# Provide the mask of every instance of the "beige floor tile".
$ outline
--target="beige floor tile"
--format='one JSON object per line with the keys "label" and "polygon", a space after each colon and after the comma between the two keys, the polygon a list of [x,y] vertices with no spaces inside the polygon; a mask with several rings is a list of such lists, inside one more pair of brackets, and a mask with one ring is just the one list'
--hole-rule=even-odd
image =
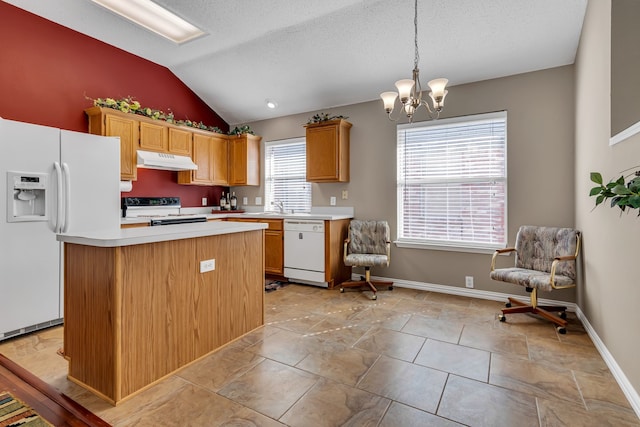
{"label": "beige floor tile", "polygon": [[425,297],[425,301],[441,304],[448,305],[454,305],[461,308],[469,307],[470,305],[471,299],[467,297],[457,295],[441,293],[437,292],[428,292]]}
{"label": "beige floor tile", "polygon": [[313,327],[304,335],[313,337],[325,342],[335,342],[350,347],[358,341],[370,328],[369,322],[360,322],[356,320],[342,321],[328,317]]}
{"label": "beige floor tile", "polygon": [[404,333],[380,327],[370,329],[355,345],[355,347],[372,352],[411,362],[413,361],[425,342],[425,338],[414,335]]}
{"label": "beige floor tile", "polygon": [[487,326],[465,325],[459,343],[466,346],[493,352],[506,354],[523,358],[528,358],[528,353],[527,340],[526,335],[506,333]]}
{"label": "beige floor tile", "polygon": [[230,346],[196,362],[177,372],[176,375],[188,381],[212,391],[217,391],[264,360],[264,358],[241,348]]}
{"label": "beige floor tile", "polygon": [[279,418],[317,382],[318,376],[271,360],[265,360],[220,390],[218,394],[268,416],[275,419]]}
{"label": "beige floor tile", "polygon": [[530,361],[497,354],[492,354],[489,383],[495,385],[543,398],[568,401],[578,405],[584,404],[572,371],[563,368],[550,365],[543,365]]}
{"label": "beige floor tile", "polygon": [[334,382],[330,380],[322,379],[317,382],[295,405],[280,418],[281,422],[294,427],[305,427],[312,426],[316,427],[351,426],[376,426],[391,402],[387,399],[376,395],[347,385]]}
{"label": "beige floor tile", "polygon": [[357,349],[345,347],[342,349],[336,349],[335,347],[327,346],[311,353],[304,359],[295,366],[298,368],[350,386],[355,386],[378,358],[379,354]]}
{"label": "beige floor tile", "polygon": [[302,335],[294,332],[283,330],[279,331],[266,337],[262,340],[246,348],[247,351],[288,365],[293,366],[303,359],[309,354],[310,350],[308,345],[309,341]]}
{"label": "beige floor tile", "polygon": [[537,402],[539,410],[540,424],[541,427],[575,426],[586,427],[621,427],[640,426],[640,422],[636,416],[632,414],[616,412],[608,412],[590,411],[586,410],[581,406],[572,404],[564,401],[537,398]]}
{"label": "beige floor tile", "polygon": [[484,382],[488,379],[490,360],[490,353],[486,351],[430,339],[427,340],[415,360],[414,363]]}
{"label": "beige floor tile", "polygon": [[447,377],[446,373],[384,356],[381,356],[364,377],[357,387],[422,410],[435,413]]}
{"label": "beige floor tile", "polygon": [[543,364],[559,366],[577,371],[603,375],[609,372],[608,368],[599,354],[595,347],[590,347],[534,337],[528,339],[530,359],[535,362]]}
{"label": "beige floor tile", "polygon": [[388,329],[401,330],[409,320],[410,316],[409,314],[396,311],[390,308],[386,304],[373,306],[356,314],[356,315],[351,319],[361,325],[378,326],[382,326]]}
{"label": "beige floor tile", "polygon": [[574,374],[586,406],[587,410],[602,410],[606,409],[633,412],[631,407],[624,394],[612,375],[608,374],[604,375],[596,374],[592,374],[576,371]]}
{"label": "beige floor tile", "polygon": [[454,427],[461,426],[463,425],[455,422],[406,405],[401,404],[397,402],[393,402],[378,427],[421,426],[446,427]]}
{"label": "beige floor tile", "polygon": [[452,343],[458,343],[464,324],[456,322],[446,321],[431,318],[418,315],[413,315],[402,329],[401,331],[407,333]]}
{"label": "beige floor tile", "polygon": [[529,395],[505,389],[484,383],[453,375],[450,375],[447,381],[437,415],[465,424],[479,427],[514,426],[522,427],[529,426],[538,426],[538,418],[535,398]]}

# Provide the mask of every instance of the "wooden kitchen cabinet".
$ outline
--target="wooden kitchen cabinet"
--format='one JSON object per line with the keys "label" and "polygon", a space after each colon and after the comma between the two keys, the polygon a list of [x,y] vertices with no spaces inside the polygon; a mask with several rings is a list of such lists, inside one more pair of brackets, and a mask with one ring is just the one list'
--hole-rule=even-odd
{"label": "wooden kitchen cabinet", "polygon": [[88,127],[89,133],[104,136],[116,136],[120,137],[120,180],[137,180],[137,150],[139,138],[139,122],[134,116],[125,114],[113,109],[103,108],[95,106],[84,110],[88,117]]}
{"label": "wooden kitchen cabinet", "polygon": [[228,185],[232,186],[245,185],[257,186],[260,185],[260,145],[261,137],[249,134],[229,136],[229,180]]}
{"label": "wooden kitchen cabinet", "polygon": [[193,134],[191,131],[174,127],[168,127],[168,152],[173,154],[186,156],[191,157],[192,153],[192,140]]}
{"label": "wooden kitchen cabinet", "polygon": [[168,129],[165,125],[157,123],[152,123],[144,121],[140,121],[140,138],[139,143],[140,149],[147,151],[152,151],[164,153],[168,153]]}
{"label": "wooden kitchen cabinet", "polygon": [[341,119],[306,125],[306,181],[311,182],[349,182],[349,159],[350,129],[353,124]]}
{"label": "wooden kitchen cabinet", "polygon": [[284,272],[284,242],[283,219],[268,219],[246,218],[228,218],[227,221],[248,222],[256,222],[268,224],[268,228],[264,231],[265,235],[265,249],[264,253],[265,259],[265,273],[279,276],[283,276]]}
{"label": "wooden kitchen cabinet", "polygon": [[199,169],[192,171],[182,171],[178,172],[178,184],[205,185],[228,185],[228,140],[226,135],[193,132],[192,149],[192,159]]}

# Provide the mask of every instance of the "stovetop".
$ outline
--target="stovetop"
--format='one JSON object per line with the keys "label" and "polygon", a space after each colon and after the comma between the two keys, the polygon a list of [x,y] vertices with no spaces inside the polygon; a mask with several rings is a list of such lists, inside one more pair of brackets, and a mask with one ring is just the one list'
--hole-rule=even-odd
{"label": "stovetop", "polygon": [[153,219],[198,218],[206,218],[206,215],[189,214],[181,213],[181,201],[179,197],[123,197],[121,200],[122,218],[144,218]]}

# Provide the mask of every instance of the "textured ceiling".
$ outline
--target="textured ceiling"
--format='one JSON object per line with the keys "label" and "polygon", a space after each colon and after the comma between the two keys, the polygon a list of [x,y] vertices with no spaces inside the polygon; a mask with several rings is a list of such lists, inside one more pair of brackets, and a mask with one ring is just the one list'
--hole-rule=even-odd
{"label": "textured ceiling", "polygon": [[[231,125],[378,99],[379,93],[394,89],[393,83],[400,78],[409,78],[413,64],[413,0],[154,0],[206,31],[207,35],[180,46],[133,24],[87,0],[6,0],[13,5],[167,67]],[[419,0],[418,24],[421,79],[424,87],[431,78],[447,77],[451,86],[574,63],[586,7],[586,0]],[[278,108],[270,111],[265,104],[266,99],[277,100]]]}

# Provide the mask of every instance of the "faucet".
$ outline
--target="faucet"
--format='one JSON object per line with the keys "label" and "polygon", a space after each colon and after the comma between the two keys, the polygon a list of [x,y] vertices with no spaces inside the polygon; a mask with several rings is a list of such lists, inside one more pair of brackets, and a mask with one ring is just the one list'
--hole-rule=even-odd
{"label": "faucet", "polygon": [[275,200],[275,201],[271,203],[277,207],[278,207],[279,211],[281,214],[285,213],[284,204],[281,200]]}

